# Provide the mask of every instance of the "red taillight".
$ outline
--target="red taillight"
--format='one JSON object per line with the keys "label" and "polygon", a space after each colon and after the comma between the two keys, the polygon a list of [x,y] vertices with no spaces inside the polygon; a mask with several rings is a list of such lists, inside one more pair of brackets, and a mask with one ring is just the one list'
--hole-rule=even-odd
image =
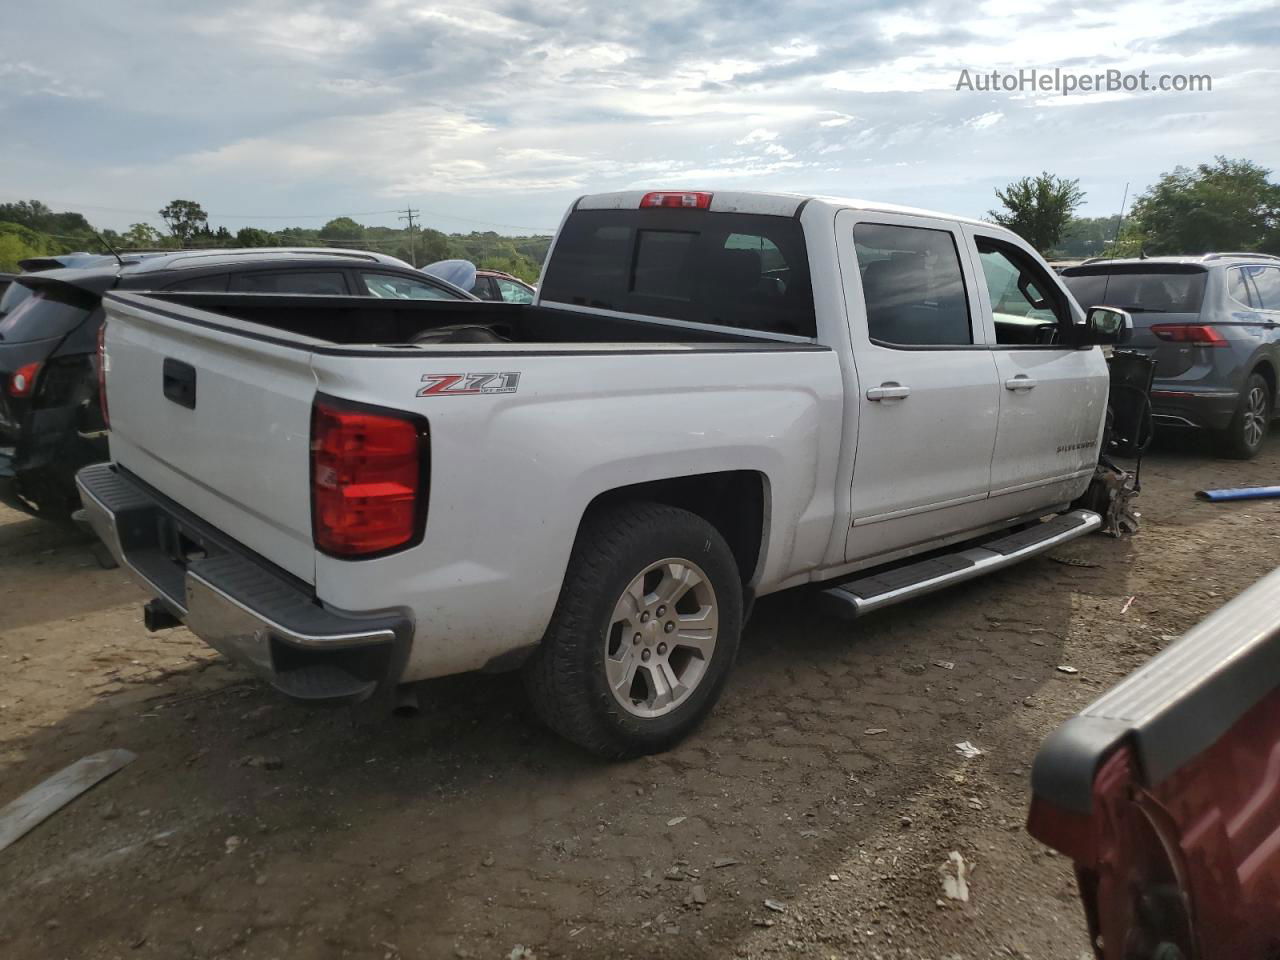
{"label": "red taillight", "polygon": [[103,321],[99,328],[97,336],[97,377],[100,408],[104,427],[109,429],[110,425],[106,385],[106,376],[109,364],[105,346],[105,339],[107,322]]}
{"label": "red taillight", "polygon": [[644,195],[640,203],[640,208],[670,208],[709,209],[713,194],[705,192],[651,192]]}
{"label": "red taillight", "polygon": [[41,367],[41,362],[32,362],[21,367],[10,376],[8,387],[8,392],[11,397],[20,398],[30,397],[34,392],[37,376]]}
{"label": "red taillight", "polygon": [[425,422],[389,411],[381,412],[330,400],[318,400],[313,408],[311,429],[313,538],[318,549],[330,555],[345,557],[367,556],[405,547],[420,538],[425,517],[425,456],[428,440]]}
{"label": "red taillight", "polygon": [[1155,324],[1150,327],[1151,332],[1160,339],[1173,342],[1186,343],[1209,347],[1226,347],[1230,343],[1214,326],[1202,324]]}

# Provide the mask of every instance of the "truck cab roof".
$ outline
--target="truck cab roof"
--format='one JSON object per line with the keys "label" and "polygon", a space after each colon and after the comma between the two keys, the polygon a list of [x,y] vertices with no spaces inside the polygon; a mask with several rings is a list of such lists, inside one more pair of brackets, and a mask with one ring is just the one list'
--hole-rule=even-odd
{"label": "truck cab roof", "polygon": [[645,197],[660,193],[664,195],[703,195],[711,197],[708,209],[714,212],[724,212],[782,216],[797,216],[807,205],[816,204],[831,208],[832,212],[838,209],[868,210],[896,215],[926,217],[981,226],[985,229],[1005,231],[1003,227],[973,218],[884,202],[826,195],[751,191],[678,191],[628,190],[585,195],[573,206],[572,210],[603,209],[627,209],[639,207]]}

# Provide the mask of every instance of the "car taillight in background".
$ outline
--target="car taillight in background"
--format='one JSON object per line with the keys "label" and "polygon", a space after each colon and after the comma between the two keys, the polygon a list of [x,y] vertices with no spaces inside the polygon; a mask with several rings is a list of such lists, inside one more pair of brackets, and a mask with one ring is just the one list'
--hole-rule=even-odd
{"label": "car taillight in background", "polygon": [[1214,326],[1203,324],[1153,324],[1149,330],[1157,337],[1166,341],[1191,344],[1208,347],[1225,347],[1229,345],[1228,341]]}
{"label": "car taillight in background", "polygon": [[709,209],[713,194],[706,192],[677,192],[651,192],[644,195],[639,204],[640,208],[666,208]]}
{"label": "car taillight in background", "polygon": [[20,398],[27,398],[33,395],[38,374],[42,365],[41,362],[33,362],[22,366],[10,376],[7,391],[11,397]]}
{"label": "car taillight in background", "polygon": [[313,407],[311,429],[312,525],[316,549],[333,556],[351,558],[379,555],[409,546],[420,540],[425,522],[429,440],[425,419],[329,398],[318,398]]}
{"label": "car taillight in background", "polygon": [[109,429],[110,425],[106,385],[106,376],[109,364],[105,346],[105,339],[107,322],[103,321],[99,328],[97,336],[97,377],[100,408],[104,427]]}

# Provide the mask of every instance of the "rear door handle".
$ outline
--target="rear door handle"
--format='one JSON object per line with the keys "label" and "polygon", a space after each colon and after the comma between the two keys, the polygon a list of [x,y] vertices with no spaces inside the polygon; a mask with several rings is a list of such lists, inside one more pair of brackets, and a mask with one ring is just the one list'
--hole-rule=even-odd
{"label": "rear door handle", "polygon": [[869,401],[880,401],[888,399],[901,399],[910,396],[910,387],[892,381],[870,388],[866,391],[866,396]]}
{"label": "rear door handle", "polygon": [[1013,391],[1030,390],[1036,387],[1038,382],[1022,374],[1020,374],[1005,381],[1006,389]]}

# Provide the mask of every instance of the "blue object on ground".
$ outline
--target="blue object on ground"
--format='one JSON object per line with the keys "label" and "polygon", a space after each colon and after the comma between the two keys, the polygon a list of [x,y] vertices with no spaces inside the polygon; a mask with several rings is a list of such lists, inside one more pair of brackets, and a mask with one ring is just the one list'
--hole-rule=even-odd
{"label": "blue object on ground", "polygon": [[1266,487],[1252,487],[1197,491],[1195,495],[1199,499],[1214,502],[1253,499],[1263,499],[1280,498],[1280,486],[1270,486]]}

